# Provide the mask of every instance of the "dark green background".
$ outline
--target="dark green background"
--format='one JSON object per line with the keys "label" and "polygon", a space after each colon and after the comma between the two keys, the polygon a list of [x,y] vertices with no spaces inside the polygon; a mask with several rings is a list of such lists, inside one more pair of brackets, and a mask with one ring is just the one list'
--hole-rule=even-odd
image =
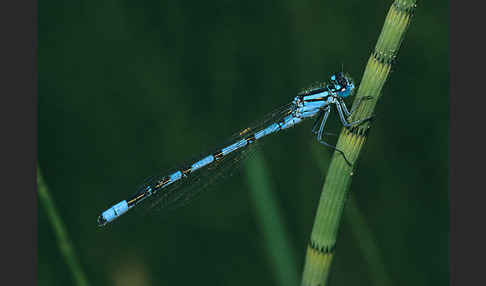
{"label": "dark green background", "polygon": [[[39,164],[89,280],[94,285],[276,285],[250,197],[245,173],[241,172],[214,186],[199,199],[165,218],[154,214],[135,224],[140,216],[128,215],[108,229],[97,229],[96,218],[102,210],[132,194],[145,177],[164,171],[224,140],[227,136],[291,100],[299,89],[317,80],[326,80],[330,73],[344,67],[358,82],[381,29],[391,1],[108,1],[39,1],[39,98]],[[449,92],[448,47],[448,2],[424,1],[419,4],[377,108],[375,121],[351,187],[352,193],[373,235],[388,274],[396,285],[445,285],[448,281],[449,214],[448,209],[448,96]],[[326,160],[331,152],[323,148],[323,158],[316,158],[311,146],[318,144],[310,131],[311,121],[267,139],[262,149],[281,209],[300,274],[324,177],[317,160]],[[345,220],[341,226],[331,278],[332,285],[374,285],[359,246],[359,237],[353,236],[350,223]],[[38,285],[69,285],[74,283],[60,252],[44,210],[38,205]],[[340,127],[333,117],[328,128],[337,132]]]}

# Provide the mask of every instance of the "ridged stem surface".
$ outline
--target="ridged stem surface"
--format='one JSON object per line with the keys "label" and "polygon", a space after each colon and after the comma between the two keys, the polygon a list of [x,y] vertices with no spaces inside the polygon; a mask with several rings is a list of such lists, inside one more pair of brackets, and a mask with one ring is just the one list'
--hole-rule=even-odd
{"label": "ridged stem surface", "polygon": [[[348,165],[339,153],[334,152],[323,187],[310,239],[307,250],[301,285],[306,286],[326,285],[336,245],[336,239],[341,219],[342,213],[346,200],[356,162],[366,139],[370,126],[370,121],[363,124],[349,128],[343,128],[337,143],[337,148],[343,151],[353,166]],[[416,0],[396,0],[391,6],[374,50],[369,59],[354,101],[354,105],[359,98],[372,96],[371,100],[363,100],[358,108],[347,121],[353,121],[371,116],[379,98],[381,90],[389,75],[391,67],[412,17]]]}

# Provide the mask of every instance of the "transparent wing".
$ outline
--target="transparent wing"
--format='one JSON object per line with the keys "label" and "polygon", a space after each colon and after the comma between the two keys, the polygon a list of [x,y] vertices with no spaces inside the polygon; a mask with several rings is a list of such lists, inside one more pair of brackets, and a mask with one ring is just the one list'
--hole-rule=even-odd
{"label": "transparent wing", "polygon": [[[251,156],[261,143],[260,139],[255,142],[228,154],[220,159],[188,175],[188,176],[169,185],[137,205],[136,209],[142,210],[143,215],[153,210],[170,211],[185,205],[197,197],[210,186],[224,178],[232,175],[239,169],[243,160]],[[209,154],[213,154],[221,150],[221,149],[249,136],[275,122],[278,122],[294,110],[295,106],[291,103],[279,108],[266,115],[262,120],[256,122],[252,125],[236,133],[232,136],[223,144],[209,152],[204,153],[188,161],[179,168],[174,168],[166,173],[165,176],[173,173],[190,165]],[[143,192],[147,184],[154,185],[164,176],[149,177],[139,188],[137,193]]]}
{"label": "transparent wing", "polygon": [[171,211],[186,205],[202,194],[206,190],[215,183],[222,181],[223,178],[228,178],[237,172],[242,165],[241,162],[251,156],[258,147],[257,145],[251,145],[251,146],[229,154],[216,163],[208,166],[192,176],[177,182],[178,186],[170,186],[172,190],[168,190],[161,195],[158,199],[154,200],[148,210],[164,210]]}

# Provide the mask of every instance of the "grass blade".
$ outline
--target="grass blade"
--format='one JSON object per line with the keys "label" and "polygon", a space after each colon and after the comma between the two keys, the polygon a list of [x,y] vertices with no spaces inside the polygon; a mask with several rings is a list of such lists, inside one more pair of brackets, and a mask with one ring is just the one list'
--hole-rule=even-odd
{"label": "grass blade", "polygon": [[272,267],[273,267],[276,278],[277,284],[283,286],[294,286],[298,284],[298,275],[295,257],[288,234],[285,230],[284,224],[277,200],[274,194],[274,188],[269,177],[263,156],[260,150],[249,160],[247,160],[245,168],[247,175],[250,193],[254,207],[255,213],[265,240],[267,249]]}
{"label": "grass blade", "polygon": [[40,168],[37,166],[37,182],[39,199],[47,214],[49,220],[55,232],[57,239],[59,248],[70,270],[77,285],[81,286],[85,286],[89,285],[80,265],[71,242],[69,238],[64,225],[59,215],[42,176]]}

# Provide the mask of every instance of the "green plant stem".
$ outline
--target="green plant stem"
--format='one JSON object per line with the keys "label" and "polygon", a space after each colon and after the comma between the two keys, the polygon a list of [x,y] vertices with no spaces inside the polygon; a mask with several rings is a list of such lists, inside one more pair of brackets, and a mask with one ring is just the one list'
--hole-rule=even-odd
{"label": "green plant stem", "polygon": [[285,230],[284,223],[277,200],[274,195],[274,188],[271,183],[262,152],[257,152],[253,158],[247,161],[245,168],[247,175],[250,192],[250,196],[254,205],[256,216],[263,234],[270,260],[270,264],[272,265],[276,279],[278,285],[287,286],[294,286],[298,284],[298,274],[295,256],[289,239],[288,234]]}
{"label": "green plant stem", "polygon": [[[382,286],[393,285],[387,273],[378,248],[375,244],[373,234],[369,228],[365,218],[361,212],[353,195],[353,193],[350,193],[348,205],[344,208],[344,215],[346,220],[349,224],[352,232],[358,243],[358,246],[361,251],[363,256],[367,262],[369,269],[372,285]],[[317,144],[313,144],[311,147],[315,158],[319,158],[322,150],[321,146]],[[322,173],[325,169],[325,160],[316,160]]]}
{"label": "green plant stem", "polygon": [[43,206],[47,214],[49,220],[55,232],[60,250],[70,270],[77,285],[84,286],[89,285],[80,265],[77,258],[71,242],[65,229],[65,227],[59,215],[52,199],[49,194],[48,189],[44,181],[39,167],[37,167],[37,182],[39,199]]}
{"label": "green plant stem", "polygon": [[[343,151],[353,166],[348,166],[340,153],[334,152],[322,191],[310,239],[307,250],[301,285],[309,286],[320,285],[326,285],[335,248],[337,235],[342,213],[357,159],[364,144],[370,127],[370,121],[348,129],[343,128],[338,139],[337,148]],[[372,115],[382,88],[391,70],[391,65],[395,58],[415,8],[415,0],[397,0],[391,6],[374,50],[369,59],[356,95],[354,105],[359,98],[371,96],[372,100],[364,100],[348,120],[352,121],[368,117]]]}

